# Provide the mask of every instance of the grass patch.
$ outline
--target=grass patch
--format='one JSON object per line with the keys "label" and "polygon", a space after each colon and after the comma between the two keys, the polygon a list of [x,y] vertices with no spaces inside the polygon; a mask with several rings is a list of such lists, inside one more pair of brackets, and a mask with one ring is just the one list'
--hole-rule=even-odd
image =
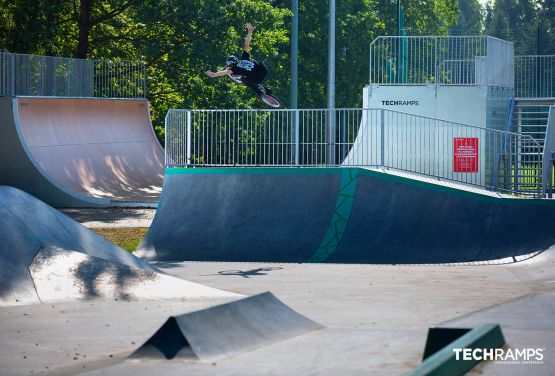
{"label": "grass patch", "polygon": [[109,227],[107,228],[91,228],[91,230],[111,241],[122,248],[129,252],[133,252],[137,247],[146,234],[149,228],[139,227]]}

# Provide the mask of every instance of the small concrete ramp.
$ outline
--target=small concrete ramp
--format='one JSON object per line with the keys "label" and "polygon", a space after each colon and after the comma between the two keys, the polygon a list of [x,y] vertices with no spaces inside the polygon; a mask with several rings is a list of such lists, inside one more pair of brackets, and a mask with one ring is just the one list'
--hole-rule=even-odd
{"label": "small concrete ramp", "polygon": [[16,188],[0,186],[0,306],[26,304],[98,297],[138,299],[143,298],[183,297],[194,298],[200,296],[238,296],[160,274],[148,264],[30,195]]}
{"label": "small concrete ramp", "polygon": [[183,315],[170,317],[150,339],[131,355],[131,359],[157,359],[188,358],[204,360],[210,360],[233,355],[249,351],[323,328],[322,326],[301,315],[283,303],[270,293],[268,292]]}
{"label": "small concrete ramp", "polygon": [[178,169],[167,169],[162,197],[154,220],[145,238],[134,253],[141,258],[164,261],[314,262],[398,264],[452,263],[496,260],[526,255],[545,250],[555,244],[555,232],[551,231],[555,218],[555,200],[517,198],[469,187],[410,177],[375,170],[356,168],[244,168]]}
{"label": "small concrete ramp", "polygon": [[0,184],[13,186],[24,190],[53,206],[60,207],[83,207],[106,206],[123,202],[158,202],[163,180],[164,154],[151,126],[148,100],[141,99],[45,98],[35,97],[17,97],[0,99]]}

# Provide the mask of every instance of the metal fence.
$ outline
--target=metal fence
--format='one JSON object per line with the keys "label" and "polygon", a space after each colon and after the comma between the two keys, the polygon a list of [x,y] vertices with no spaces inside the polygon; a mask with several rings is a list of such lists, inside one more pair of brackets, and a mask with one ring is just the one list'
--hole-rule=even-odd
{"label": "metal fence", "polygon": [[555,55],[528,55],[524,56],[515,56],[515,96],[518,98],[555,98]]}
{"label": "metal fence", "polygon": [[382,36],[377,38],[370,44],[370,66],[369,75],[371,84],[392,85],[423,85],[427,84],[444,85],[471,85],[514,86],[513,62],[514,52],[512,43],[491,37],[483,36]]}
{"label": "metal fence", "polygon": [[[223,166],[313,166],[333,164],[346,157],[355,139],[361,120],[362,110],[334,110],[334,122],[340,125],[333,135],[329,134],[331,116],[328,110],[308,110],[169,110],[166,119],[166,165],[176,165]],[[329,149],[333,139],[333,150]]]}
{"label": "metal fence", "polygon": [[20,54],[15,54],[2,50],[0,54],[0,96],[50,96],[73,97],[145,98],[146,94],[146,72],[145,65],[139,62],[121,61],[90,60]]}
{"label": "metal fence", "polygon": [[180,166],[339,166],[384,167],[501,191],[536,196],[541,195],[542,157],[540,145],[529,136],[460,124],[447,121],[381,109],[347,109],[323,110],[169,110],[166,119],[166,163],[167,167]]}

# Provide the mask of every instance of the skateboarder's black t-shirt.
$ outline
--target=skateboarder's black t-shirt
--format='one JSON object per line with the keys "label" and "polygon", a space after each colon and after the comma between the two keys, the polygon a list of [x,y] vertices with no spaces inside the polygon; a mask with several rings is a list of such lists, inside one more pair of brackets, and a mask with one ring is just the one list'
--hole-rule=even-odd
{"label": "skateboarder's black t-shirt", "polygon": [[248,52],[244,51],[243,52],[240,59],[236,65],[231,68],[231,70],[234,74],[241,75],[247,78],[247,82],[248,81],[252,83],[261,83],[265,78],[267,74],[267,70],[265,66],[259,61],[251,60]]}

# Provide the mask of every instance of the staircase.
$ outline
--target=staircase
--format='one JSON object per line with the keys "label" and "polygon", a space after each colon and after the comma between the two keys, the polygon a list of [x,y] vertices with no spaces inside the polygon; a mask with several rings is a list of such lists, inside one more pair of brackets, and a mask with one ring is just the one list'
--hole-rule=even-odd
{"label": "staircase", "polygon": [[[514,105],[511,122],[511,131],[522,134],[531,136],[541,147],[543,153],[543,148],[547,127],[549,107],[555,104],[555,98],[517,98]],[[524,195],[531,194],[536,191],[538,184],[541,180],[542,173],[541,156],[534,152],[522,149],[522,153],[517,157],[524,159],[518,163],[514,163],[513,166],[519,166],[517,171],[513,171],[512,184],[514,190]]]}
{"label": "staircase", "polygon": [[512,125],[512,131],[523,134],[529,135],[536,140],[539,144],[543,146],[546,130],[548,117],[549,107],[555,104],[555,99],[550,99],[543,98],[539,99],[516,99],[513,112]]}

